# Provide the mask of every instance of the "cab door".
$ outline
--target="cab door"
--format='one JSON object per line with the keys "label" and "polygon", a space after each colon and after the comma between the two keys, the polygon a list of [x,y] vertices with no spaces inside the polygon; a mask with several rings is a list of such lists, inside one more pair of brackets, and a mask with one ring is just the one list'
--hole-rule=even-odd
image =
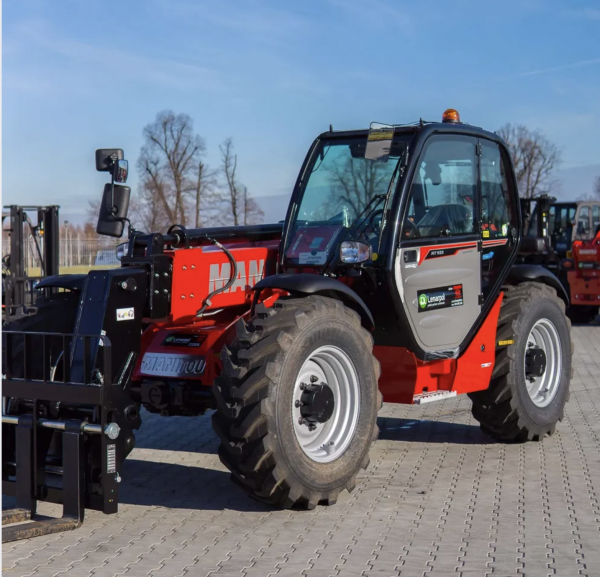
{"label": "cab door", "polygon": [[406,211],[403,217],[400,241],[395,260],[395,272],[396,282],[407,319],[417,343],[430,358],[447,358],[456,356],[460,345],[474,324],[481,310],[481,256],[479,249],[478,151],[476,138],[458,135],[433,135],[426,142],[413,176]]}

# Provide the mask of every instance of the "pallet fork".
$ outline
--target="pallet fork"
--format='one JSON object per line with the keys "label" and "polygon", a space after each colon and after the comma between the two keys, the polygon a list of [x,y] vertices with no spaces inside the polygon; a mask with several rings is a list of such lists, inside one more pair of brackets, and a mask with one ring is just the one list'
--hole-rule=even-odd
{"label": "pallet fork", "polygon": [[[109,513],[117,513],[119,473],[117,456],[125,453],[125,445],[134,445],[130,427],[120,426],[113,420],[120,404],[120,397],[129,392],[111,379],[111,341],[105,336],[4,331],[7,353],[3,370],[3,416],[2,493],[16,498],[16,508],[2,512],[2,542],[7,542],[74,529],[82,524],[85,507]],[[63,504],[62,518],[37,517],[37,504],[40,500]],[[57,341],[61,344],[60,358],[72,359],[60,371],[48,369],[48,351],[55,350]],[[11,362],[13,346],[22,346],[23,364]]]}
{"label": "pallet fork", "polygon": [[[84,474],[83,433],[102,434],[102,427],[75,420],[66,421],[52,421],[40,419],[35,424],[32,416],[22,415],[18,417],[3,415],[1,423],[15,426],[16,452],[16,465],[15,486],[16,508],[2,511],[2,543],[10,542],[48,534],[76,529],[84,520]],[[63,457],[62,470],[63,514],[61,518],[36,517],[37,504],[35,482],[36,457],[35,452],[35,427],[45,427],[62,431],[62,447]]]}

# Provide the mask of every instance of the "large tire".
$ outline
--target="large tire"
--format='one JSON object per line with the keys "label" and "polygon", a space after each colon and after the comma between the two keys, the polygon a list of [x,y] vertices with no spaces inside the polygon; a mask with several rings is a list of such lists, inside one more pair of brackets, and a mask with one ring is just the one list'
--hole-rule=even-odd
{"label": "large tire", "polygon": [[[218,408],[213,417],[213,426],[221,441],[219,457],[232,474],[232,478],[254,497],[269,504],[283,507],[314,508],[318,503],[333,504],[342,489],[353,490],[357,473],[368,466],[370,445],[378,436],[376,417],[383,400],[376,384],[380,374],[379,363],[372,354],[373,338],[362,326],[359,315],[335,299],[317,296],[302,298],[279,299],[270,310],[259,304],[253,319],[247,325],[241,318],[236,325],[237,336],[232,345],[222,350],[223,371],[212,387]],[[311,373],[320,373],[317,363],[332,358],[337,371],[332,377],[324,368],[317,381],[338,392],[333,414],[327,422],[308,425],[300,424],[297,401],[301,394],[299,380],[308,381]],[[316,445],[338,430],[339,444],[332,442],[330,451]],[[356,382],[355,388],[350,387],[344,399],[339,392],[343,384]],[[344,366],[352,377],[336,381]],[[316,440],[314,446],[308,441],[312,434]]]}
{"label": "large tire", "polygon": [[[529,440],[538,440],[553,433],[557,423],[563,419],[564,407],[569,397],[569,388],[573,370],[572,365],[573,347],[570,334],[571,326],[569,319],[565,315],[565,305],[552,287],[539,283],[524,283],[514,287],[507,287],[499,316],[497,335],[498,342],[514,339],[513,345],[497,347],[495,364],[489,389],[468,394],[473,402],[472,414],[480,423],[481,429],[492,437],[505,442],[521,442]],[[533,377],[531,372],[526,373],[526,357],[539,348],[544,349],[545,369],[541,376]]]}

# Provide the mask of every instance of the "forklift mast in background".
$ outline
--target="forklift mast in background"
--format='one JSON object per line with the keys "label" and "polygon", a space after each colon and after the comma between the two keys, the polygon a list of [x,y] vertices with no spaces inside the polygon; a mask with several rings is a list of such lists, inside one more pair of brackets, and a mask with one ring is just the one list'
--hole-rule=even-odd
{"label": "forklift mast in background", "polygon": [[[24,206],[12,205],[4,207],[6,211],[3,215],[3,231],[8,231],[10,252],[3,257],[3,322],[9,322],[28,313],[27,309],[35,303],[34,283],[42,278],[59,274],[59,206],[55,205],[47,206]],[[36,255],[40,265],[40,276],[32,276],[27,274],[26,260],[27,256],[25,240],[29,234],[32,238]],[[35,226],[28,215],[28,211],[37,213],[37,222]],[[9,226],[5,229],[4,222],[9,219]]]}

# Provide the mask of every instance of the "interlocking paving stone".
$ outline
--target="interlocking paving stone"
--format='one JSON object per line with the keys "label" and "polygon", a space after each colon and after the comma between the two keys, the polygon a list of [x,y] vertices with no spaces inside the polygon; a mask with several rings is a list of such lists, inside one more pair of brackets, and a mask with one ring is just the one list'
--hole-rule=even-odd
{"label": "interlocking paving stone", "polygon": [[[370,468],[361,473],[354,493],[341,493],[337,505],[308,512],[272,510],[252,500],[231,483],[216,454],[218,442],[210,427],[210,415],[191,419],[162,417],[145,413],[136,448],[124,465],[120,512],[112,517],[89,511],[83,526],[75,531],[3,545],[3,573],[16,576],[143,576],[189,577],[346,576],[514,576],[600,576],[600,324],[574,327],[575,373],[565,417],[554,436],[540,443],[500,445],[483,434],[471,416],[467,396],[421,406],[385,405],[379,415],[380,439],[372,446]],[[58,506],[41,504],[43,514],[59,514]],[[11,499],[3,498],[3,507],[11,506]]]}

